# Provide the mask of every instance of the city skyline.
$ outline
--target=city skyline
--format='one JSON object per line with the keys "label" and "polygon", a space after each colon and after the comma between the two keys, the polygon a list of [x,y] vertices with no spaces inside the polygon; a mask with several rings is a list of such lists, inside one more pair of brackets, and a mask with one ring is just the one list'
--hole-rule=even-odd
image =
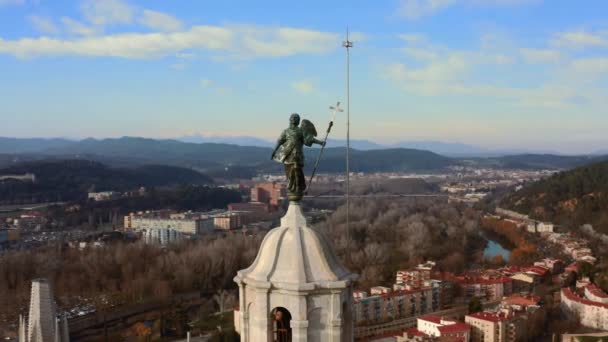
{"label": "city skyline", "polygon": [[[351,73],[352,137],[384,143],[425,140],[459,142],[496,149],[556,150],[563,153],[588,153],[606,149],[608,120],[602,110],[608,102],[601,93],[608,84],[608,24],[601,15],[608,6],[600,1],[588,1],[584,7],[567,1],[515,0],[408,0],[371,3],[360,1],[324,4],[318,0],[294,5],[270,0],[253,4],[234,1],[193,5],[182,1],[56,1],[0,0],[0,65],[4,123],[0,136],[94,138],[129,136],[169,138],[198,134],[217,136],[252,136],[270,140],[287,122],[288,113],[299,112],[323,126],[329,118],[328,105],[344,99],[344,52],[340,45],[347,24],[351,26],[354,43]],[[344,137],[344,118],[339,116],[334,138]]]}

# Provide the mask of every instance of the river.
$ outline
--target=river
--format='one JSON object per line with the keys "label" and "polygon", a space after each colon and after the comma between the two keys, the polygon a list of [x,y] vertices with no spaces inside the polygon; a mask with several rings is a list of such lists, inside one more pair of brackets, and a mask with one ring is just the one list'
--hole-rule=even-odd
{"label": "river", "polygon": [[492,240],[488,239],[488,243],[485,249],[483,254],[485,259],[486,258],[491,258],[497,255],[502,255],[503,259],[503,260],[508,261],[510,257],[511,252],[508,250],[504,248],[498,243]]}

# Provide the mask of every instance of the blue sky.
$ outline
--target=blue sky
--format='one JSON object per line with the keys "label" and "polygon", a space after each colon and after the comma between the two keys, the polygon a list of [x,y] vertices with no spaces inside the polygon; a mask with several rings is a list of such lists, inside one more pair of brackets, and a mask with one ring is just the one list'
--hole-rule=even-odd
{"label": "blue sky", "polygon": [[[387,143],[406,140],[458,141],[492,148],[550,149],[569,153],[588,152],[607,148],[608,108],[608,3],[601,0],[494,0],[284,1],[78,0],[0,0],[0,52],[1,136],[32,137],[116,137],[121,136],[174,137],[193,134],[216,135],[245,135],[273,139],[286,124],[289,112],[299,112],[324,128],[329,117],[327,106],[345,98],[344,49],[340,47],[346,25],[350,26],[355,44],[351,58],[351,108],[353,137]],[[338,117],[336,139],[344,135],[344,117]]]}

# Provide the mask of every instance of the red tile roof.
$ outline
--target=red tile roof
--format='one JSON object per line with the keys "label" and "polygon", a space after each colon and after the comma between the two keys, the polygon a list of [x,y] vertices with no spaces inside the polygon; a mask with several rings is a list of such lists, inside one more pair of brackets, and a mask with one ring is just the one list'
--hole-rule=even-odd
{"label": "red tile roof", "polygon": [[456,323],[447,325],[444,325],[440,327],[438,327],[438,329],[442,334],[449,333],[461,333],[465,332],[470,331],[471,327],[470,325],[465,323],[459,322]]}
{"label": "red tile roof", "polygon": [[526,306],[533,305],[537,305],[540,301],[540,297],[538,296],[524,296],[526,297],[516,294],[513,295],[503,300],[503,301],[509,304],[519,305]]}
{"label": "red tile roof", "polygon": [[600,307],[608,309],[608,304],[601,303],[599,302],[595,302],[581,297],[576,294],[569,288],[563,288],[562,290],[562,294],[569,299],[576,302],[586,305],[590,305],[598,307]]}
{"label": "red tile roof", "polygon": [[578,264],[575,262],[571,264],[566,267],[565,266],[565,271],[569,271],[578,272]]}
{"label": "red tile roof", "polygon": [[457,277],[456,281],[460,282],[460,283],[472,285],[475,284],[483,284],[487,285],[494,284],[507,283],[512,281],[510,277],[505,276],[502,276],[493,278],[471,277]]}
{"label": "red tile roof", "polygon": [[508,315],[502,312],[480,312],[472,314],[467,315],[467,316],[475,318],[492,322],[498,322],[507,320],[513,317],[513,315]]}
{"label": "red tile roof", "polygon": [[422,316],[418,317],[418,319],[430,322],[436,324],[441,324],[441,317],[433,315],[424,315],[426,316]]}
{"label": "red tile roof", "polygon": [[608,298],[608,294],[594,284],[590,284],[586,286],[586,289],[590,292],[595,296],[601,298]]}
{"label": "red tile roof", "polygon": [[409,335],[423,337],[427,336],[427,335],[420,331],[416,328],[409,328],[404,331],[404,333],[406,333]]}
{"label": "red tile roof", "polygon": [[549,271],[547,268],[538,266],[529,266],[531,267],[527,267],[523,268],[523,271],[526,272],[533,273],[542,276],[546,275]]}

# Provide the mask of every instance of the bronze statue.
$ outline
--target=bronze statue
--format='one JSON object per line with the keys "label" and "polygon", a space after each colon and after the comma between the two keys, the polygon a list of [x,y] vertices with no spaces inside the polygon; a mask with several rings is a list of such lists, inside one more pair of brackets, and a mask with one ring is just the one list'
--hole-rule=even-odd
{"label": "bronze statue", "polygon": [[285,172],[288,182],[288,197],[290,201],[300,201],[306,189],[306,183],[303,170],[304,160],[303,145],[312,146],[313,143],[325,146],[325,142],[316,139],[317,133],[313,124],[307,120],[303,120],[300,126],[300,116],[295,113],[290,116],[290,123],[289,127],[283,131],[272,154],[272,159],[284,164],[285,168]]}

